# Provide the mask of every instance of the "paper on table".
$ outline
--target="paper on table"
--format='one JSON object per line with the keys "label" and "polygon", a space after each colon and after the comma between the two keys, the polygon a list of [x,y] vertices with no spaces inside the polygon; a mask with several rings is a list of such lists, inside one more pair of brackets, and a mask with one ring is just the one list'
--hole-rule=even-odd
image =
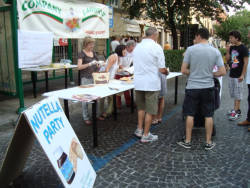
{"label": "paper on table", "polygon": [[93,95],[87,94],[78,94],[76,95],[72,95],[72,98],[77,100],[80,101],[85,102],[89,102],[97,99],[101,97]]}
{"label": "paper on table", "polygon": [[77,86],[80,88],[91,88],[95,86],[94,84],[89,84],[87,85],[83,85]]}

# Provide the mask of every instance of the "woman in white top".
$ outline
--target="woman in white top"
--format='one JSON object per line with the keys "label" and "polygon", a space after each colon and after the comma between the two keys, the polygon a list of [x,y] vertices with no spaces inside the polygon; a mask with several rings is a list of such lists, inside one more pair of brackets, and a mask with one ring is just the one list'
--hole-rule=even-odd
{"label": "woman in white top", "polygon": [[[125,56],[126,54],[126,46],[124,45],[118,45],[115,50],[115,53],[109,56],[108,60],[107,58],[107,63],[105,68],[105,72],[109,72],[110,74],[110,80],[114,79],[117,72],[119,68],[119,66],[120,58]],[[106,111],[106,113],[102,113],[102,114],[99,119],[101,119],[106,118],[106,117],[111,115],[113,111],[113,98],[114,97],[110,96],[108,98],[108,107]],[[104,110],[104,101],[100,101],[100,112],[103,112]]]}

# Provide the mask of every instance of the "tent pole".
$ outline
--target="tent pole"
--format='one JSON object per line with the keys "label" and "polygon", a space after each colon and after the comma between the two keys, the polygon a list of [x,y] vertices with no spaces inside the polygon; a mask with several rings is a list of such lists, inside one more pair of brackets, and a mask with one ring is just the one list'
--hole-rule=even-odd
{"label": "tent pole", "polygon": [[107,58],[106,56],[107,59],[110,54],[110,39],[108,39],[110,38],[106,39],[106,54]]}
{"label": "tent pole", "polygon": [[[71,61],[73,64],[72,50],[72,43],[71,39],[68,39],[68,57]],[[69,69],[69,72],[70,82],[73,82],[73,73],[72,69]]]}
{"label": "tent pole", "polygon": [[22,111],[26,110],[25,109],[24,102],[24,97],[22,79],[22,73],[21,69],[18,68],[18,35],[17,28],[18,30],[17,21],[17,4],[16,0],[13,0],[12,5],[12,12],[11,16],[12,28],[13,46],[14,64],[15,74],[16,86],[16,90],[19,100],[19,105],[20,105],[17,111],[19,115]]}

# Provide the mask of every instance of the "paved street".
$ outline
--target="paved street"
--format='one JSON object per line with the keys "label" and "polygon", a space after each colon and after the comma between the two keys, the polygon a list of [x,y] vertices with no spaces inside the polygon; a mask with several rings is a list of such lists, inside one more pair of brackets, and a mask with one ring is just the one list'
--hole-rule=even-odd
{"label": "paved street", "polygon": [[[174,79],[168,80],[168,90],[166,107],[162,124],[152,127],[152,132],[159,135],[159,140],[153,143],[141,144],[139,140],[132,136],[137,122],[137,113],[131,114],[130,109],[124,106],[119,112],[117,122],[112,119],[103,121],[98,124],[99,145],[96,149],[92,147],[92,127],[83,124],[81,113],[81,103],[76,103],[70,104],[70,120],[71,124],[89,157],[97,173],[97,178],[95,184],[95,188],[118,187],[161,188],[170,187],[177,188],[190,187],[221,187],[250,188],[250,134],[245,127],[237,127],[236,122],[228,121],[225,114],[233,105],[233,101],[229,98],[226,76],[223,82],[222,102],[219,110],[216,111],[215,117],[216,131],[217,133],[214,139],[217,145],[212,151],[205,151],[203,146],[205,141],[205,128],[195,128],[193,131],[192,149],[186,149],[182,148],[175,143],[184,135],[184,122],[182,116],[182,105],[186,80],[184,76],[179,79],[179,93],[178,104],[174,106]],[[33,149],[28,159],[22,175],[17,179],[12,187],[39,188],[57,188],[62,187],[60,181],[38,143],[35,142]],[[4,155],[14,130],[11,124],[0,126],[0,161],[2,162]],[[241,109],[243,114],[241,120],[245,119],[245,115],[247,110],[247,87],[245,87],[244,98]],[[26,98],[33,102],[32,96],[27,95]],[[13,99],[8,99],[11,105]]]}

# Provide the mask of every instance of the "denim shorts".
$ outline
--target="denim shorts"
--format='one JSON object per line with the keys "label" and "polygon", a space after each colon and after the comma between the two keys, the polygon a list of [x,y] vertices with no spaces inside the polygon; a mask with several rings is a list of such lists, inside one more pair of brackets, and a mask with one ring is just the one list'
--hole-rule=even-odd
{"label": "denim shorts", "polygon": [[187,116],[191,116],[194,117],[197,113],[199,111],[201,112],[201,116],[202,115],[205,117],[213,117],[214,112],[215,108],[215,90],[213,86],[212,88],[198,89],[186,89],[185,92],[185,97],[183,107],[183,115]]}

